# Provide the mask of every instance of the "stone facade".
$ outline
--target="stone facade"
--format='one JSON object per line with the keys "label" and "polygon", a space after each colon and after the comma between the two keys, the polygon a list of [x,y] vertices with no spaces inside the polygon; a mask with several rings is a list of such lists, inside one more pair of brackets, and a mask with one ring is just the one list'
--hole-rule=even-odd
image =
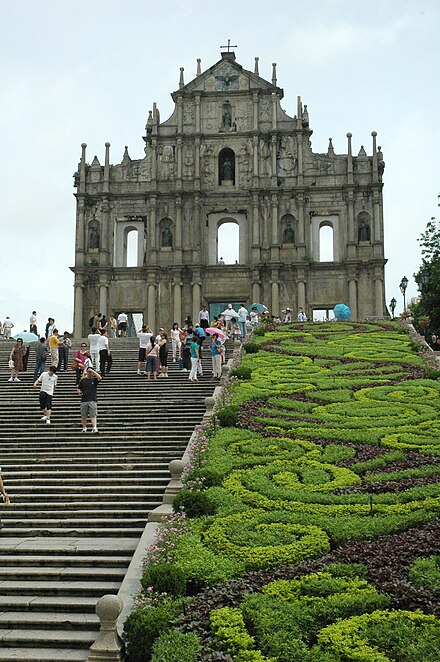
{"label": "stone facade", "polygon": [[[277,85],[275,63],[270,83],[259,76],[257,57],[254,72],[248,71],[237,63],[233,52],[224,52],[220,61],[202,73],[199,59],[196,78],[185,85],[181,68],[179,89],[171,95],[176,106],[170,118],[162,123],[155,103],[146,123],[144,159],[132,160],[126,148],[121,164],[110,165],[110,146],[107,142],[103,167],[96,156],[91,164],[87,164],[85,143],[75,180],[77,191],[74,334],[81,337],[87,330],[87,320],[94,313],[142,312],[148,325],[169,327],[189,314],[196,320],[202,303],[231,302],[263,302],[274,315],[287,306],[295,310],[301,306],[312,317],[314,309],[333,308],[338,302],[350,305],[353,320],[385,314],[382,179],[384,164],[380,147],[376,147],[376,133],[372,131],[372,157],[363,148],[353,157],[349,132],[347,154],[335,155],[331,140],[326,154],[313,153],[307,107],[298,96],[296,117],[290,118],[280,106],[284,91]],[[236,264],[218,265],[218,230],[226,222],[239,225],[239,258]],[[320,261],[321,228],[328,227],[333,238],[333,261]],[[137,238],[137,266],[127,266],[127,238],[132,231]]]}

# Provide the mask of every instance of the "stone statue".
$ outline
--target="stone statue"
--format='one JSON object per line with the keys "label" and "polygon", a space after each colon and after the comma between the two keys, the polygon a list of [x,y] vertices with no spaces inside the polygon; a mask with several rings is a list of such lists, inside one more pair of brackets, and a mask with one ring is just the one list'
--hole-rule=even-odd
{"label": "stone statue", "polygon": [[100,247],[100,240],[99,231],[96,225],[92,224],[89,229],[89,248],[92,249],[99,249]]}
{"label": "stone statue", "polygon": [[290,222],[287,222],[285,226],[283,234],[283,243],[286,244],[293,244],[294,242],[294,231]]}
{"label": "stone statue", "polygon": [[232,123],[231,114],[228,109],[223,114],[223,127],[226,131],[227,130],[231,129]]}
{"label": "stone statue", "polygon": [[232,161],[228,158],[226,158],[223,163],[223,170],[222,168],[223,176],[223,180],[229,181],[233,181],[233,166]]}
{"label": "stone statue", "polygon": [[163,229],[162,234],[162,247],[172,247],[172,238],[173,240],[171,229],[167,226]]}
{"label": "stone statue", "polygon": [[358,231],[358,240],[359,242],[364,241],[370,241],[370,228],[369,224],[364,221],[363,221],[359,224]]}

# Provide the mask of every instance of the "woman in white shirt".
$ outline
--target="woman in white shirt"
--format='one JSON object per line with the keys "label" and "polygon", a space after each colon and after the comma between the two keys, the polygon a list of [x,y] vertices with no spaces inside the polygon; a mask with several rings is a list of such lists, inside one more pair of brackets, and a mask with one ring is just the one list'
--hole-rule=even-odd
{"label": "woman in white shirt", "polygon": [[183,333],[179,326],[177,322],[174,322],[171,330],[170,331],[170,335],[172,343],[172,348],[173,362],[176,362],[178,354],[179,356],[180,354],[181,341],[180,338],[182,333]]}

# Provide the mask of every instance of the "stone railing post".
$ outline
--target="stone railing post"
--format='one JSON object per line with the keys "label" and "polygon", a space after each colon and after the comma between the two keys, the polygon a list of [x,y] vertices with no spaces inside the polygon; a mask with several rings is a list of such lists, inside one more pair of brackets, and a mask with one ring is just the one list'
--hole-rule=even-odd
{"label": "stone railing post", "polygon": [[176,495],[181,491],[183,487],[182,478],[182,474],[184,467],[184,462],[181,460],[172,460],[169,464],[169,470],[171,474],[171,479],[166,488],[164,493],[163,504],[172,504]]}
{"label": "stone railing post", "polygon": [[208,418],[212,416],[213,414],[214,408],[216,401],[215,397],[206,397],[204,401],[205,403],[206,410],[204,416],[204,418]]}
{"label": "stone railing post", "polygon": [[100,620],[100,631],[95,642],[91,645],[87,662],[121,662],[125,661],[124,645],[117,631],[116,623],[123,606],[123,602],[121,598],[115,595],[107,594],[100,598],[96,606],[96,612]]}

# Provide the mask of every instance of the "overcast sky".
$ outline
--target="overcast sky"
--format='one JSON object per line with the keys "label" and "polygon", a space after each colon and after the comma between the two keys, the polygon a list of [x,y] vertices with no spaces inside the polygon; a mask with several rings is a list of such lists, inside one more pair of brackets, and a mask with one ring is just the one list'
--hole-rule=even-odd
{"label": "overcast sky", "polygon": [[144,156],[144,126],[153,102],[157,101],[163,122],[173,110],[170,93],[178,88],[180,66],[185,67],[185,84],[196,76],[196,58],[202,58],[202,71],[220,60],[220,48],[230,38],[240,65],[253,71],[255,55],[260,57],[260,76],[271,80],[271,62],[277,62],[278,85],[284,89],[283,107],[290,116],[295,115],[297,95],[308,105],[314,152],[325,152],[331,136],[336,153],[347,153],[346,132],[352,132],[355,155],[362,144],[371,155],[371,131],[376,130],[385,160],[384,193],[386,256],[386,300],[396,297],[400,311],[403,303],[398,284],[405,274],[409,279],[407,300],[418,293],[412,277],[421,261],[417,240],[431,217],[439,215],[440,94],[439,90],[440,38],[440,3],[436,0],[308,0],[249,1],[171,0],[157,3],[146,0],[0,0],[0,210],[1,244],[0,275],[0,317],[11,316],[18,331],[28,326],[29,313],[37,308],[40,327],[49,315],[54,316],[61,331],[72,329],[74,244],[75,202],[72,176],[77,168],[82,142],[86,142],[89,163],[96,153],[103,164],[105,141],[111,142],[111,163],[121,163],[125,144],[133,160]]}

